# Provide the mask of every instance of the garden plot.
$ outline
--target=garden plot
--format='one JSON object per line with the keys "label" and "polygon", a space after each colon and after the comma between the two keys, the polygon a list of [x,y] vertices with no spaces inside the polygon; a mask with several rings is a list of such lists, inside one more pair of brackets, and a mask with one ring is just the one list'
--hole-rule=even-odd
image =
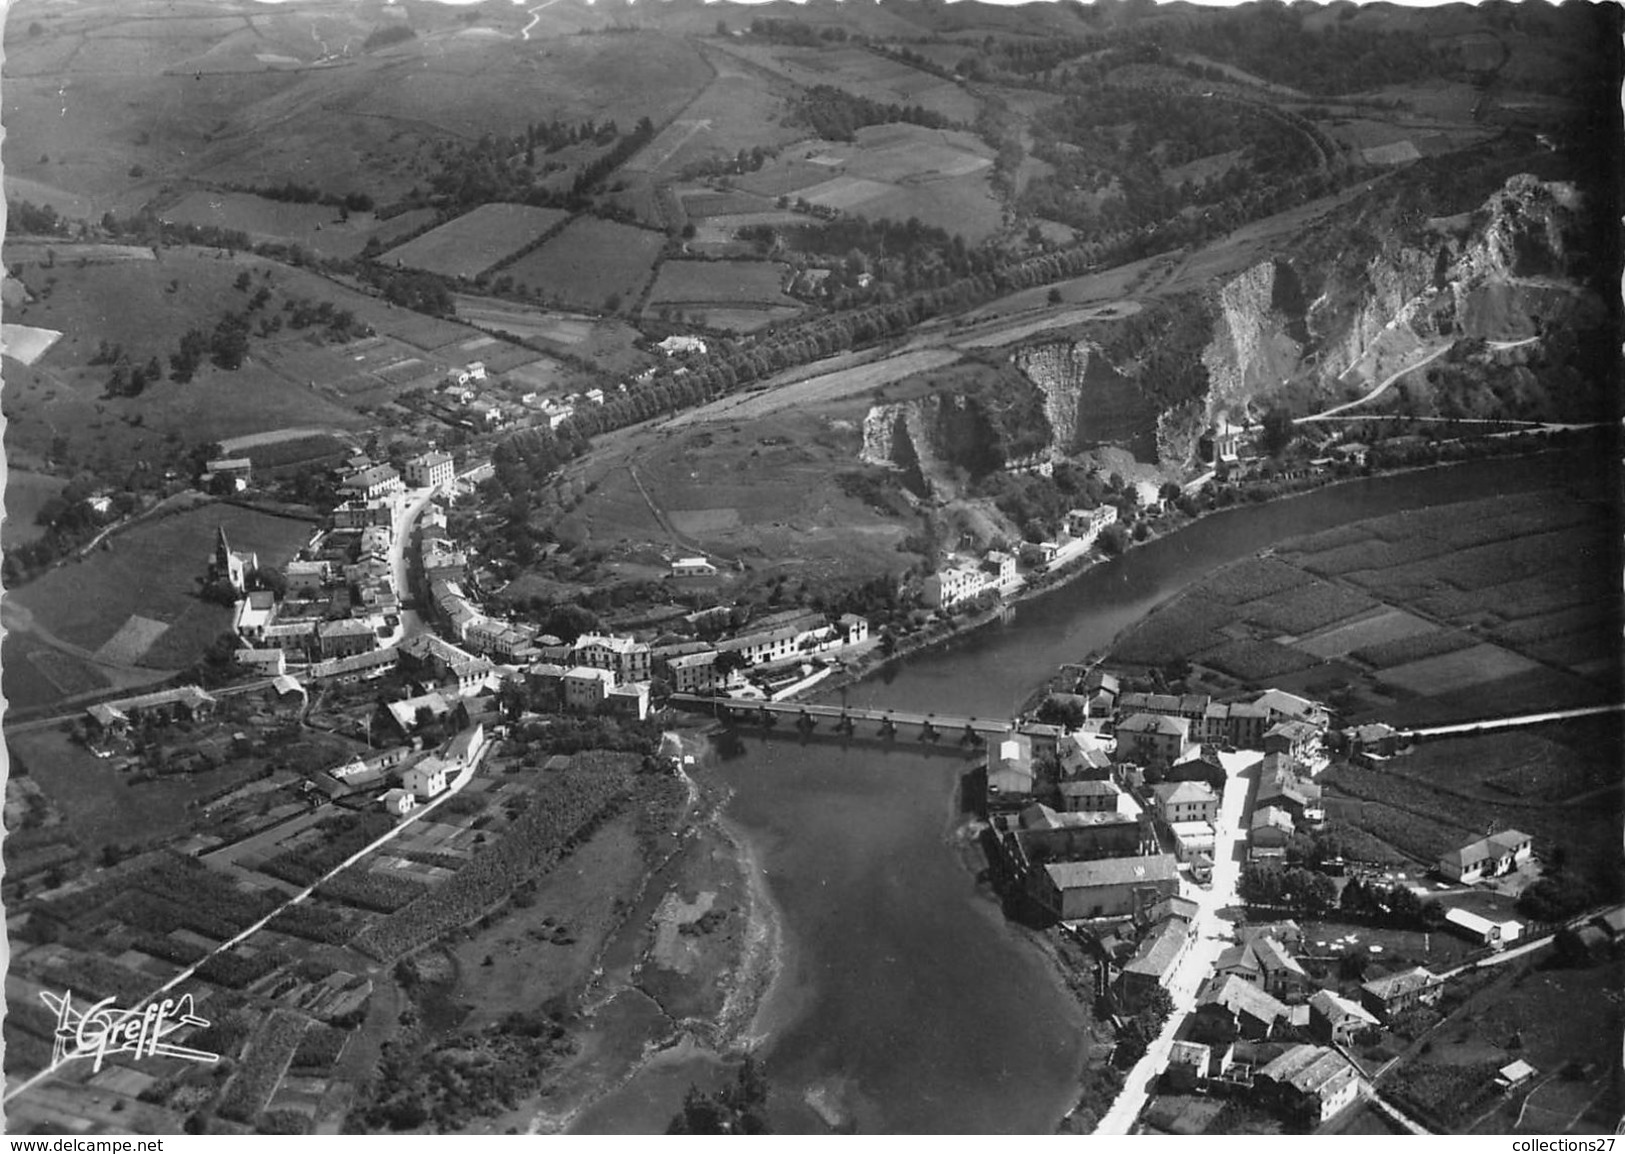
{"label": "garden plot", "polygon": [[1194,594],[1187,594],[1175,601],[1156,609],[1113,645],[1113,656],[1125,662],[1148,665],[1161,665],[1188,658],[1225,643],[1227,638],[1220,631],[1234,619],[1235,612],[1232,606]]}
{"label": "garden plot", "polygon": [[533,243],[568,218],[568,213],[562,210],[515,204],[485,204],[388,252],[383,259],[387,262],[447,276],[471,278]]}
{"label": "garden plot", "polygon": [[526,389],[544,392],[560,388],[565,384],[569,371],[563,363],[551,358],[543,356],[508,372],[509,381]]}
{"label": "garden plot", "polygon": [[1263,683],[1319,664],[1319,659],[1275,642],[1248,639],[1228,641],[1212,650],[1201,652],[1197,659],[1202,663],[1250,684]]}
{"label": "garden plot", "polygon": [[375,325],[379,332],[397,339],[419,350],[429,351],[479,334],[474,330],[450,320],[435,318],[400,308]]}
{"label": "garden plot", "polygon": [[1427,633],[1434,629],[1432,623],[1402,610],[1389,607],[1356,621],[1326,629],[1297,641],[1295,647],[1305,652],[1324,658],[1341,657],[1358,650]]}
{"label": "garden plot", "polygon": [[169,623],[155,620],[137,615],[131,615],[117,632],[94,653],[96,661],[114,664],[135,664],[169,627]]}
{"label": "garden plot", "polygon": [[1240,612],[1246,620],[1277,633],[1298,636],[1376,607],[1378,603],[1363,594],[1339,585],[1316,581],[1310,585],[1293,588],[1242,606]]}
{"label": "garden plot", "polygon": [[1432,629],[1412,635],[1365,645],[1352,651],[1350,656],[1377,669],[1403,665],[1423,659],[1472,647],[1478,643],[1470,634],[1448,629]]}
{"label": "garden plot", "polygon": [[1273,557],[1250,558],[1227,568],[1204,583],[1203,591],[1205,595],[1230,604],[1238,604],[1255,601],[1302,586],[1312,579],[1296,567]]}
{"label": "garden plot", "polygon": [[1514,620],[1538,616],[1618,597],[1617,586],[1611,589],[1600,573],[1576,575],[1562,581],[1551,574],[1541,574],[1491,587],[1469,591],[1446,589],[1424,594],[1416,599],[1417,607],[1426,612],[1460,621],[1481,620],[1485,617]]}
{"label": "garden plot", "polygon": [[1448,552],[1455,547],[1451,543],[1432,537],[1408,537],[1395,541],[1361,536],[1358,540],[1322,549],[1304,556],[1301,562],[1305,568],[1313,572],[1329,576],[1374,572],[1425,560]]}
{"label": "garden plot", "polygon": [[1427,658],[1381,671],[1377,677],[1382,683],[1421,696],[1434,696],[1541,669],[1538,663],[1494,645],[1481,644],[1455,652]]}

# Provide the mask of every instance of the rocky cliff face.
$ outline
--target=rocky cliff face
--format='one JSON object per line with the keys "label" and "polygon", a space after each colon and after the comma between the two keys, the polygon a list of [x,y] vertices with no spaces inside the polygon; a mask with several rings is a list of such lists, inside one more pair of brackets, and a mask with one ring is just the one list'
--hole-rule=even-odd
{"label": "rocky cliff face", "polygon": [[873,405],[865,416],[860,458],[864,463],[900,469],[908,486],[921,497],[948,497],[956,470],[976,477],[1002,467],[1012,456],[1012,442],[996,413],[986,409],[977,398],[951,393],[939,393],[914,400]]}
{"label": "rocky cliff face", "polygon": [[1302,317],[1293,318],[1276,307],[1278,281],[1293,274],[1272,261],[1255,266],[1217,289],[1217,316],[1212,339],[1202,353],[1202,362],[1208,373],[1209,389],[1205,415],[1210,422],[1229,412],[1244,412],[1253,397],[1278,386],[1296,369],[1304,347],[1287,333],[1288,328]]}
{"label": "rocky cliff face", "polygon": [[1099,354],[1098,348],[1086,341],[1045,344],[1022,349],[1014,356],[1014,365],[1043,393],[1045,413],[1052,432],[1050,453],[1063,456],[1072,451],[1078,441],[1080,404],[1092,359]]}
{"label": "rocky cliff face", "polygon": [[[872,407],[864,424],[863,461],[903,469],[922,495],[952,496],[955,469],[977,475],[1035,455],[1059,458],[1096,445],[1134,446],[1143,461],[1152,451],[1164,466],[1195,465],[1206,433],[1220,420],[1251,424],[1277,404],[1303,415],[1360,397],[1415,365],[1453,364],[1432,402],[1454,387],[1479,390],[1472,405],[1447,397],[1457,408],[1487,417],[1515,398],[1523,416],[1540,410],[1540,392],[1529,388],[1525,369],[1515,389],[1493,378],[1495,365],[1482,346],[1541,349],[1555,333],[1595,327],[1607,312],[1575,270],[1585,246],[1581,199],[1572,186],[1515,175],[1472,212],[1430,220],[1416,198],[1379,193],[1321,221],[1279,255],[1185,300],[1153,305],[1133,328],[1102,328],[1096,339],[1054,340],[1017,350],[1010,363],[1032,387],[1022,401],[1008,379],[974,396],[946,394]],[[1453,347],[1468,338],[1468,354]]]}
{"label": "rocky cliff face", "polygon": [[1600,305],[1575,275],[1581,201],[1574,187],[1519,174],[1493,193],[1475,213],[1430,221],[1387,205],[1364,209],[1355,219],[1326,222],[1287,256],[1256,265],[1213,290],[1217,308],[1212,338],[1201,354],[1210,383],[1201,413],[1164,411],[1159,418],[1159,448],[1176,455],[1189,443],[1192,424],[1256,420],[1264,409],[1281,401],[1304,413],[1362,395],[1390,377],[1467,337],[1507,344],[1532,340],[1556,326],[1596,324]]}

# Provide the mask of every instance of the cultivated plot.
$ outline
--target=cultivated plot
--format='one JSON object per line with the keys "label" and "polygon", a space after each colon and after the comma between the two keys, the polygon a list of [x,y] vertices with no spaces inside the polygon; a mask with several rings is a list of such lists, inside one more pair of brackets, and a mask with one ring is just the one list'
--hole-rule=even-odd
{"label": "cultivated plot", "polygon": [[717,261],[672,261],[663,263],[650,295],[650,305],[729,304],[739,306],[798,305],[795,300],[783,293],[782,286],[788,274],[788,266],[775,262],[727,260]]}
{"label": "cultivated plot", "polygon": [[612,311],[621,304],[632,303],[641,293],[666,239],[664,234],[585,215],[574,220],[535,251],[524,256],[502,270],[520,289],[540,298],[572,306]]}
{"label": "cultivated plot", "polygon": [[565,211],[518,204],[485,204],[386,253],[382,259],[397,265],[455,277],[472,278],[535,241],[569,217]]}
{"label": "cultivated plot", "polygon": [[1394,608],[1385,608],[1360,620],[1332,627],[1298,640],[1294,647],[1322,658],[1341,657],[1360,649],[1407,638],[1432,631],[1433,624],[1406,611]]}
{"label": "cultivated plot", "polygon": [[1439,695],[1539,669],[1539,663],[1494,645],[1484,644],[1382,670],[1378,676],[1381,682],[1421,696]]}
{"label": "cultivated plot", "polygon": [[968,133],[902,124],[870,127],[859,130],[853,143],[816,141],[794,144],[758,172],[739,178],[739,186],[765,197],[787,196],[797,201],[878,218],[911,219],[978,241],[996,230],[1002,221],[1001,209],[986,180],[993,156],[983,143]]}

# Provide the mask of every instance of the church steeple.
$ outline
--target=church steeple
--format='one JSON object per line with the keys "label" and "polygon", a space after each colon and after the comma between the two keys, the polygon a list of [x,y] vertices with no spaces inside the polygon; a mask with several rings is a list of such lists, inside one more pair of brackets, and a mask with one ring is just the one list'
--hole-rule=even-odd
{"label": "church steeple", "polygon": [[216,560],[217,569],[223,573],[228,572],[231,555],[231,550],[222,525],[217,525]]}

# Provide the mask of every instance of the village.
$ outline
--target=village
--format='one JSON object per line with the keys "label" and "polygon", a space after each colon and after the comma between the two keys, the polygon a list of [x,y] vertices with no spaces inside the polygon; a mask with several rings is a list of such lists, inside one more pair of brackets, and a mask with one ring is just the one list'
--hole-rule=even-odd
{"label": "village", "polygon": [[[1411,735],[1379,722],[1338,728],[1327,705],[1279,688],[1233,696],[1166,692],[1160,681],[1096,665],[1067,668],[1034,709],[1013,720],[914,718],[928,741],[962,728],[961,747],[985,747],[985,849],[1000,891],[1037,922],[1057,926],[1089,955],[1097,1002],[1117,1033],[1110,1064],[1128,1073],[1101,1130],[1122,1133],[1169,1102],[1241,1102],[1293,1129],[1335,1129],[1357,1101],[1420,1129],[1377,1085],[1397,1042],[1414,1035],[1461,976],[1549,943],[1555,931],[1509,915],[1521,888],[1541,874],[1530,834],[1500,828],[1439,858],[1430,872],[1349,860],[1321,841],[1327,823],[1319,777],[1334,761],[1374,768],[1406,755]],[[234,650],[213,690],[190,684],[89,705],[75,731],[88,749],[138,779],[199,769],[257,747],[243,719],[346,740],[345,751],[287,781],[299,798],[267,807],[264,784],[252,783],[210,804],[232,819],[195,833],[180,848],[234,874],[256,864],[265,847],[295,843],[326,814],[371,812],[398,824],[368,827],[389,840],[463,791],[515,726],[551,714],[642,724],[671,706],[756,721],[792,715],[805,732],[827,717],[850,739],[854,726],[846,708],[798,705],[794,698],[891,650],[863,615],[798,609],[742,615],[720,596],[730,574],[707,556],[671,556],[666,578],[675,598],[704,606],[657,630],[552,632],[513,613],[485,609],[479,560],[451,529],[460,507],[473,504],[492,466],[431,447],[398,466],[357,453],[332,478],[340,500],[294,558],[274,569],[218,531],[204,586],[231,596]],[[1069,511],[1060,540],[1022,551],[950,558],[920,585],[919,600],[933,619],[1014,598],[1042,571],[1117,552],[1118,505]],[[1416,926],[1454,944],[1413,956],[1352,932],[1316,937],[1310,921],[1357,909],[1368,921]],[[1625,941],[1625,915],[1617,910],[1569,928],[1600,958]],[[252,463],[230,458],[207,461],[203,484],[252,493]],[[1502,1090],[1525,1086],[1544,1072],[1516,1057],[1498,1067]],[[903,718],[874,710],[888,739]]]}
{"label": "village", "polygon": [[[1098,666],[1068,668],[1035,710],[1012,721],[969,720],[960,744],[985,747],[985,845],[1001,890],[1068,934],[1092,956],[1096,996],[1119,1032],[1112,1063],[1131,1072],[1105,1126],[1131,1124],[1146,1104],[1180,1094],[1242,1100],[1296,1128],[1330,1127],[1356,1101],[1374,1102],[1408,1127],[1415,1125],[1377,1091],[1373,1045],[1436,1005],[1454,978],[1544,943],[1507,909],[1540,870],[1530,834],[1502,828],[1440,857],[1427,877],[1345,859],[1317,841],[1327,822],[1318,776],[1335,760],[1372,767],[1405,755],[1410,735],[1378,722],[1338,729],[1326,705],[1278,688],[1225,701],[1205,693],[1174,693]],[[482,608],[470,550],[451,535],[449,517],[491,470],[432,449],[395,466],[354,455],[335,479],[341,500],[295,559],[271,573],[219,530],[207,580],[233,595],[234,684],[213,693],[192,684],[89,706],[81,730],[86,746],[133,769],[156,720],[206,723],[225,698],[252,692],[271,715],[366,742],[367,750],[314,770],[298,784],[308,804],[273,810],[270,819],[309,822],[310,806],[376,807],[404,826],[465,787],[496,740],[520,719],[553,712],[644,722],[668,703],[767,721],[781,711],[812,727],[813,709],[790,701],[878,648],[866,618],[800,609],[755,616],[738,629],[726,603],[689,614],[690,635],[583,631],[568,639]],[[1312,939],[1289,914],[1353,909],[1357,897],[1376,920],[1413,921],[1460,943],[1432,968],[1353,934]],[[1026,581],[1008,552],[952,562],[923,581],[922,603],[939,612],[1018,594]],[[1064,541],[1049,546],[1045,560],[1065,564],[1096,550],[1119,509],[1105,505],[1068,514]],[[672,558],[667,579],[677,590],[716,589],[719,565],[699,556]],[[1625,942],[1625,921],[1617,910],[1577,928],[1600,955]],[[252,484],[249,462],[223,459],[207,465],[240,491]],[[1541,1071],[1513,1059],[1496,1076],[1505,1090],[1525,1084]],[[199,835],[189,848],[237,860],[231,836]],[[238,830],[252,845],[279,832],[275,820]],[[846,711],[815,707],[847,735],[854,731]],[[949,722],[923,718],[926,739]],[[1501,898],[1492,908],[1474,898],[1490,891]]]}
{"label": "village", "polygon": [[[1051,692],[1036,717],[1069,716],[1065,724],[1026,719],[988,743],[986,770],[987,839],[1001,891],[1025,901],[1039,924],[1057,924],[1092,960],[1096,996],[1118,1032],[1112,1063],[1127,1072],[1122,1092],[1095,1132],[1126,1133],[1149,1118],[1168,1126],[1191,1103],[1239,1102],[1295,1132],[1332,1132],[1357,1100],[1371,1103],[1403,1131],[1430,1132],[1384,1098],[1375,1081],[1396,1059],[1378,1043],[1417,1037],[1441,1017],[1440,1000],[1468,975],[1549,945],[1555,929],[1578,956],[1614,957],[1625,943],[1625,908],[1535,932],[1509,908],[1541,870],[1529,833],[1503,828],[1442,855],[1430,870],[1403,871],[1328,855],[1317,839],[1328,823],[1317,778],[1335,759],[1371,767],[1405,755],[1410,736],[1380,723],[1337,729],[1324,705],[1277,689],[1226,703],[1202,694],[1142,693],[1098,666],[1079,670],[1070,692]],[[1431,966],[1385,950],[1383,930],[1307,931],[1291,915],[1327,922],[1359,909],[1367,924],[1424,927],[1443,940]],[[1528,1087],[1545,1072],[1513,1056],[1473,1100]]]}

